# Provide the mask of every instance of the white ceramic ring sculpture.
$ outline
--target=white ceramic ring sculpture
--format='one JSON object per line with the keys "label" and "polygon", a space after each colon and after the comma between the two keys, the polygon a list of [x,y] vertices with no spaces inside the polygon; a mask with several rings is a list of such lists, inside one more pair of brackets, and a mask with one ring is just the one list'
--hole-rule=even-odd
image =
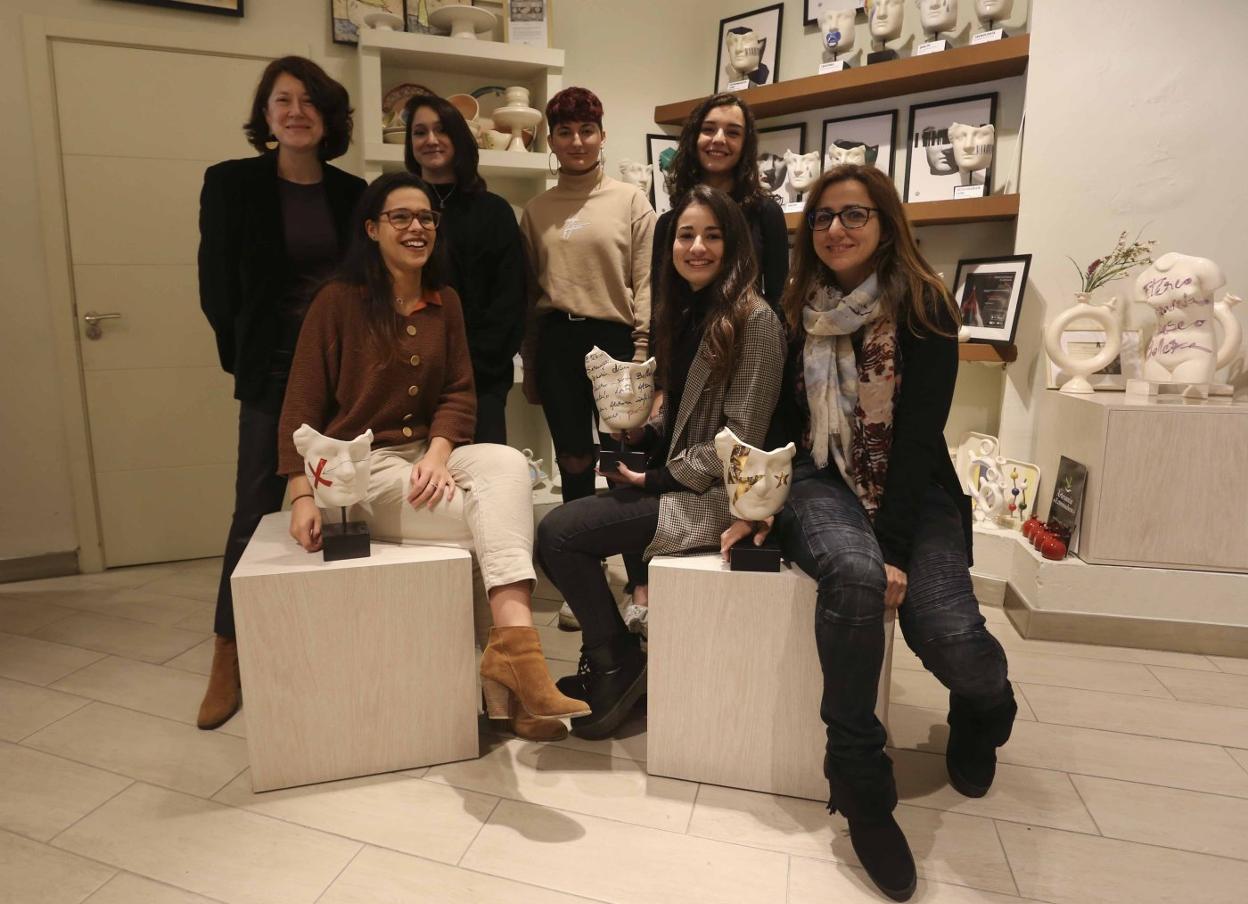
{"label": "white ceramic ring sculpture", "polygon": [[304,423],[293,434],[295,448],[305,461],[305,474],[311,484],[316,504],[322,508],[342,508],[361,502],[366,497],[371,473],[370,457],[373,434],[370,429],[349,442],[324,435]]}
{"label": "white ceramic ring sculpture", "polygon": [[724,467],[724,482],[728,493],[729,511],[736,518],[749,521],[762,521],[778,512],[787,500],[792,482],[792,463],[796,449],[792,441],[782,448],[767,452],[741,441],[730,428],[724,427],[714,438],[716,452]]}
{"label": "white ceramic ring sculpture", "polygon": [[[1108,304],[1095,306],[1089,303],[1087,294],[1078,293],[1078,303],[1055,317],[1045,330],[1045,347],[1051,359],[1065,372],[1074,375],[1061,388],[1062,392],[1073,394],[1090,394],[1096,392],[1086,377],[1103,369],[1119,357],[1121,346],[1121,331],[1117,311],[1117,298],[1111,298]],[[1074,359],[1061,346],[1061,336],[1069,323],[1080,318],[1095,320],[1105,329],[1106,343],[1099,353],[1087,359]]]}
{"label": "white ceramic ring sculpture", "polygon": [[651,358],[642,363],[619,361],[611,357],[596,345],[585,357],[585,370],[592,384],[595,404],[600,418],[600,430],[618,432],[642,426],[648,418],[654,394],[655,359]]}

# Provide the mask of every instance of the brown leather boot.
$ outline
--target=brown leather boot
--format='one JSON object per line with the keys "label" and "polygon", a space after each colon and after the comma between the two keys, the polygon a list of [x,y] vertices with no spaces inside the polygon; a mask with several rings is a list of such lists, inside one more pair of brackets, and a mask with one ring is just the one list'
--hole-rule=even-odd
{"label": "brown leather boot", "polygon": [[221,726],[237,712],[241,704],[241,687],[236,640],[218,634],[215,639],[213,660],[207,689],[199,710],[197,724],[200,729],[211,730]]}
{"label": "brown leather boot", "polygon": [[533,741],[551,742],[561,740],[568,736],[568,729],[562,721],[557,719],[541,719],[530,716],[520,704],[518,697],[511,695],[511,715],[509,726],[513,734],[520,738]]}
{"label": "brown leather boot", "polygon": [[567,697],[557,690],[548,672],[536,627],[491,627],[488,644],[483,654],[480,671],[488,716],[492,718],[509,718],[511,714],[510,699],[512,695],[518,698],[520,705],[528,715],[540,719],[558,719],[590,714],[589,706],[583,701]]}

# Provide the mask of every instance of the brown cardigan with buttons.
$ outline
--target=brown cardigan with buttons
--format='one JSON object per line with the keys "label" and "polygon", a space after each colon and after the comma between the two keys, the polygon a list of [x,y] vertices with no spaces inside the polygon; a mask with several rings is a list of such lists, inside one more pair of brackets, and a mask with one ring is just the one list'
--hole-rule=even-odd
{"label": "brown cardigan with buttons", "polygon": [[278,473],[287,477],[303,472],[304,464],[293,443],[293,432],[305,423],[327,436],[348,441],[371,428],[374,449],[442,436],[455,446],[471,442],[475,431],[476,397],[461,305],[457,294],[449,286],[422,296],[425,306],[399,319],[397,346],[384,354],[368,329],[366,288],[335,282],[320,289],[303,323],[291,369],[279,425],[278,446]]}

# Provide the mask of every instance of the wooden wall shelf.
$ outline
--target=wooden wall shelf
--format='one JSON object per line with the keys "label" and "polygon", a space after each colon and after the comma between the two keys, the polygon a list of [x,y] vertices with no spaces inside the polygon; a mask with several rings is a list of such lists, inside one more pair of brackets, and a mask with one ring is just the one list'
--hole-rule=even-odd
{"label": "wooden wall shelf", "polygon": [[984,343],[973,343],[968,342],[959,344],[959,361],[998,364],[1004,364],[1016,361],[1018,353],[1017,345],[996,345]]}
{"label": "wooden wall shelf", "polygon": [[[736,92],[737,96],[747,100],[756,118],[761,119],[831,107],[989,81],[1023,74],[1027,68],[1029,53],[1029,35],[1024,34],[999,41],[951,49],[943,52],[854,68],[837,73],[810,76]],[[705,97],[656,106],[654,121],[662,125],[680,125]]]}
{"label": "wooden wall shelf", "polygon": [[[911,203],[904,205],[912,226],[956,225],[981,222],[1008,221],[1016,219],[1019,211],[1020,195],[1012,194],[982,198]],[[787,213],[785,219],[790,233],[796,232],[802,213]]]}

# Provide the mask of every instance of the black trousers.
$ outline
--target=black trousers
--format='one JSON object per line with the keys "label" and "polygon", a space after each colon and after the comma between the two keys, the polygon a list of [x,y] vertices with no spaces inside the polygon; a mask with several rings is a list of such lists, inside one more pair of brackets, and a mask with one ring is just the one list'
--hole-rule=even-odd
{"label": "black trousers", "polygon": [[660,497],[632,487],[613,489],[604,494],[577,499],[553,509],[539,524],[537,535],[537,557],[539,564],[570,605],[581,625],[583,649],[595,647],[626,631],[601,565],[602,558],[623,553],[631,582],[644,585],[646,570],[641,555],[653,539],[658,525]]}
{"label": "black trousers", "polygon": [[508,394],[512,387],[513,382],[510,376],[505,383],[486,384],[477,380],[477,416],[474,443],[492,443],[507,445],[506,403]]}
{"label": "black trousers", "polygon": [[263,394],[258,400],[240,402],[238,452],[234,511],[224,553],[224,559],[218,593],[214,629],[217,634],[231,638],[235,637],[235,629],[230,577],[263,516],[281,509],[288,481],[277,474],[277,431],[286,385],[286,375],[272,375],[265,385]]}
{"label": "black trousers", "polygon": [[[536,378],[545,417],[551,433],[557,457],[596,455],[592,429],[597,420],[591,383],[585,373],[584,358],[595,345],[617,360],[631,360],[634,350],[631,325],[593,319],[570,320],[564,312],[554,312],[544,316],[539,323]],[[593,495],[595,475],[593,466],[578,474],[570,473],[560,465],[562,499],[566,502]],[[604,446],[613,449],[616,445],[609,436],[600,438]]]}

